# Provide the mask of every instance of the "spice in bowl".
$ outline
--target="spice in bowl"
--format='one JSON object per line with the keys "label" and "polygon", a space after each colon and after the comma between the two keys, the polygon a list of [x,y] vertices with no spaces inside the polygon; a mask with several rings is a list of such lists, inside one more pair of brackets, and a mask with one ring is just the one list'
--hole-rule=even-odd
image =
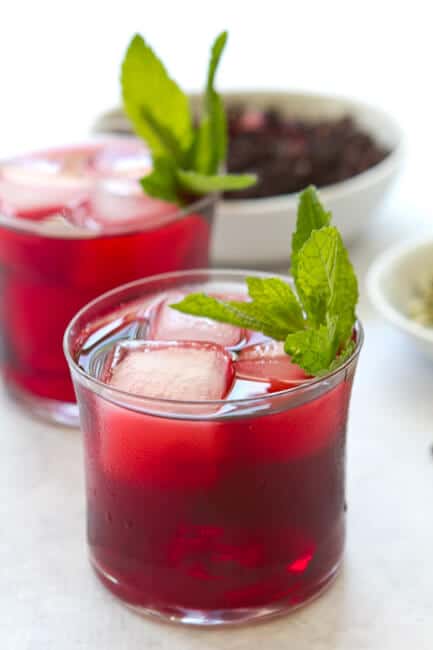
{"label": "spice in bowl", "polygon": [[270,108],[264,111],[254,110],[241,105],[236,105],[228,108],[229,147],[228,151],[227,170],[232,173],[255,172],[260,180],[256,185],[240,192],[226,194],[226,198],[260,198],[297,192],[311,184],[319,188],[348,179],[372,167],[382,161],[390,152],[356,124],[355,120],[349,115],[336,119],[324,119],[316,122],[284,117],[277,110]]}
{"label": "spice in bowl", "polygon": [[433,327],[433,273],[418,282],[414,288],[413,295],[408,304],[408,314],[415,322],[428,327]]}

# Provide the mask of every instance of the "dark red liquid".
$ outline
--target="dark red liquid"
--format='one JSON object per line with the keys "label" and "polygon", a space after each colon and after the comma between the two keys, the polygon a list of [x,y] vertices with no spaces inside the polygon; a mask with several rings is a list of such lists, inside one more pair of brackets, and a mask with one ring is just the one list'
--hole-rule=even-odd
{"label": "dark red liquid", "polygon": [[[295,605],[315,593],[332,574],[340,559],[344,541],[344,482],[345,424],[349,385],[342,384],[316,402],[285,413],[228,422],[197,423],[154,418],[93,401],[90,395],[81,395],[85,410],[82,419],[86,437],[88,508],[88,537],[93,559],[99,569],[110,577],[106,585],[129,603],[149,608],[222,609],[266,606],[284,598]],[[109,464],[119,453],[120,459]]]}
{"label": "dark red liquid", "polygon": [[[264,414],[248,413],[229,419],[215,413],[210,420],[193,421],[186,414],[180,419],[137,412],[108,402],[85,387],[77,385],[85,447],[88,508],[88,537],[92,560],[99,575],[109,589],[130,604],[166,613],[193,610],[206,611],[277,607],[279,602],[291,607],[302,603],[320,590],[334,574],[342,555],[345,532],[345,441],[347,414],[352,382],[351,371],[338,384],[286,405],[272,405],[274,385],[262,381],[243,383],[243,379],[235,378],[236,396],[262,394]],[[89,368],[87,356],[78,356],[79,364]]]}
{"label": "dark red liquid", "polygon": [[[88,302],[102,293],[120,284],[161,272],[207,266],[210,234],[209,220],[200,214],[193,214],[149,231],[81,239],[46,237],[0,226],[0,357],[6,381],[37,396],[68,402],[76,401],[62,349],[62,339],[65,328],[75,313]],[[42,218],[39,209],[36,218]]]}

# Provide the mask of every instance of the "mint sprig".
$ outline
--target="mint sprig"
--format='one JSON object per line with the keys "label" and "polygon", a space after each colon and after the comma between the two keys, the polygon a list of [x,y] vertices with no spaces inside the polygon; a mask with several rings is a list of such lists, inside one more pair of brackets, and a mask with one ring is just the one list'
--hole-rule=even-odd
{"label": "mint sprig", "polygon": [[225,161],[227,146],[227,123],[225,111],[222,101],[214,87],[216,72],[226,44],[228,36],[227,32],[223,32],[216,39],[212,47],[208,71],[206,87],[204,98],[204,112],[195,139],[193,147],[193,167],[196,172],[206,175],[214,175],[218,170],[219,165]]}
{"label": "mint sprig", "polygon": [[254,175],[219,174],[219,169],[225,160],[227,147],[227,130],[225,110],[221,98],[215,89],[215,77],[227,40],[227,32],[223,32],[216,39],[212,47],[204,97],[204,108],[199,125],[194,126],[188,98],[178,85],[169,75],[163,64],[143,38],[137,34],[131,40],[122,64],[121,83],[124,109],[137,135],[145,140],[151,151],[153,158],[153,171],[140,181],[145,193],[154,197],[183,204],[193,196],[199,196],[218,191],[244,189],[257,182]]}
{"label": "mint sprig", "polygon": [[354,347],[352,336],[356,316],[355,311],[358,298],[358,286],[356,276],[338,230],[330,224],[331,214],[325,210],[319,200],[315,188],[309,186],[301,195],[298,209],[296,229],[292,239],[292,271],[296,292],[285,282],[278,278],[246,278],[250,301],[224,301],[199,293],[191,294],[171,307],[184,313],[199,316],[261,332],[279,341],[284,341],[284,349],[291,359],[310,375],[321,375],[337,368],[352,354]]}

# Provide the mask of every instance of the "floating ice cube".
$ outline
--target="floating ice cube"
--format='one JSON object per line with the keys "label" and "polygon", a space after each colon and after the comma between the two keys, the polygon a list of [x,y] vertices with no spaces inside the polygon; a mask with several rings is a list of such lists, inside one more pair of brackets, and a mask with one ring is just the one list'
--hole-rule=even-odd
{"label": "floating ice cube", "polygon": [[89,203],[84,218],[79,217],[83,224],[90,228],[101,230],[107,232],[120,229],[134,229],[147,230],[156,228],[172,220],[174,216],[180,209],[175,205],[146,196],[137,180],[125,177],[126,178],[115,178],[101,179],[96,181],[90,193]]}
{"label": "floating ice cube", "polygon": [[95,156],[94,166],[98,175],[108,177],[127,177],[135,179],[139,179],[150,172],[152,167],[152,159],[149,150],[142,141],[135,138],[120,138],[118,139],[108,140],[101,151]]}
{"label": "floating ice cube", "polygon": [[151,171],[152,161],[148,150],[142,142],[133,138],[121,138],[106,142],[104,146],[95,156],[93,166],[96,177],[91,189],[88,203],[85,212],[77,212],[76,217],[77,221],[89,228],[108,232],[112,231],[138,228],[142,230],[153,229],[171,220],[180,208],[175,205],[146,196],[138,180]]}
{"label": "floating ice cube", "polygon": [[181,343],[135,342],[131,344],[121,344],[115,350],[108,379],[110,385],[123,391],[143,397],[189,401],[216,400],[224,398],[232,384],[234,373],[231,356],[216,344],[187,342]]}
{"label": "floating ice cube", "polygon": [[283,388],[293,386],[305,381],[309,378],[300,367],[292,363],[289,356],[284,351],[284,343],[269,340],[259,344],[246,347],[240,352],[239,357],[235,364],[237,376],[245,379],[261,381],[267,381],[273,384],[277,383],[281,383]]}
{"label": "floating ice cube", "polygon": [[239,343],[244,336],[244,332],[240,328],[227,324],[216,322],[206,318],[201,318],[185,314],[171,308],[170,305],[179,302],[184,298],[185,294],[178,293],[178,294],[173,293],[160,303],[159,307],[155,311],[152,321],[149,335],[151,339],[166,340],[178,340],[207,341],[219,344],[224,347],[232,347]]}
{"label": "floating ice cube", "polygon": [[0,166],[0,194],[3,203],[10,213],[35,212],[42,209],[46,212],[57,210],[71,202],[83,200],[92,184],[92,175],[91,160],[93,155],[98,147],[94,145],[85,147],[72,147],[50,151],[14,159],[7,161]]}

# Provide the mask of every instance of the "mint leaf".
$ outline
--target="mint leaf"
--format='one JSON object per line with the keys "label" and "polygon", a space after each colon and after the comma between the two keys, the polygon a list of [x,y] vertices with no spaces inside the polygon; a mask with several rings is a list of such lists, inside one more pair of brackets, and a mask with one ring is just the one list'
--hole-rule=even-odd
{"label": "mint leaf", "polygon": [[153,168],[151,173],[140,180],[141,185],[148,196],[168,201],[179,202],[179,193],[176,172],[176,167],[173,161],[169,158],[155,158],[153,162]]}
{"label": "mint leaf", "polygon": [[255,310],[250,308],[251,303],[244,303],[236,301],[222,301],[202,293],[193,293],[185,297],[181,302],[169,306],[180,312],[196,316],[209,318],[216,321],[226,323],[259,331],[266,325],[262,319],[256,317]]}
{"label": "mint leaf", "polygon": [[202,119],[198,128],[192,149],[191,158],[192,156],[192,166],[195,171],[204,175],[213,173],[217,170],[215,169],[216,157],[216,153],[213,148],[213,136],[209,116],[202,117]]}
{"label": "mint leaf", "polygon": [[321,324],[317,329],[309,329],[289,334],[286,339],[285,344],[285,352],[290,355],[292,361],[298,365],[311,375],[319,375],[324,369],[328,369],[330,365],[335,359],[338,343],[336,335],[336,319],[331,319],[325,324]]}
{"label": "mint leaf", "polygon": [[317,230],[313,230],[309,238],[299,251],[295,278],[296,286],[298,293],[310,323],[315,327],[325,323],[327,316],[338,316],[337,332],[338,340],[343,344],[351,334],[355,318],[355,308],[358,298],[358,289],[356,276],[338,230],[334,227],[327,226]]}
{"label": "mint leaf", "polygon": [[[169,128],[160,123],[157,118],[152,115],[149,110],[142,108],[140,113],[144,120],[144,124],[147,124],[153,131],[155,137],[158,138],[159,144],[161,148],[165,153],[166,158],[177,162],[178,164],[182,164],[184,158],[184,154],[178,141]],[[155,157],[159,157],[159,154],[155,152]]]}
{"label": "mint leaf", "polygon": [[209,170],[209,174],[217,172],[219,164],[225,160],[227,145],[227,127],[225,110],[221,99],[214,87],[215,77],[218,66],[227,41],[228,35],[226,31],[217,37],[212,47],[205,98],[206,104],[206,111],[209,117],[210,126],[212,134],[213,148],[215,152],[215,157],[214,166]]}
{"label": "mint leaf", "polygon": [[293,331],[303,327],[302,312],[290,287],[278,278],[265,279],[247,278],[251,302],[241,301],[224,301],[199,293],[187,295],[180,303],[171,305],[172,308],[187,314],[204,317],[260,332],[277,340],[284,341],[289,331]]}
{"label": "mint leaf", "polygon": [[228,143],[227,128],[227,120],[226,113],[223,101],[220,95],[216,92],[212,92],[212,106],[211,111],[214,124],[213,128],[214,130],[214,141],[217,152],[218,167],[214,171],[217,171],[219,165],[224,162],[226,159]]}
{"label": "mint leaf", "polygon": [[212,47],[204,101],[204,112],[193,147],[194,170],[204,174],[215,174],[218,170],[219,164],[225,159],[227,144],[227,127],[225,110],[221,99],[213,87],[217,68],[227,41],[227,32],[223,32],[216,39]]}
{"label": "mint leaf", "polygon": [[217,175],[208,175],[193,171],[177,169],[177,177],[180,187],[187,192],[200,195],[221,191],[236,190],[247,188],[256,182],[256,176],[249,174],[237,175],[233,174]]}
{"label": "mint leaf", "polygon": [[197,133],[193,149],[194,162],[193,167],[194,171],[207,175],[215,175],[218,171],[220,163],[225,160],[227,145],[227,126],[225,110],[221,99],[214,87],[216,72],[227,41],[227,32],[223,32],[216,38],[211,51],[204,101],[204,112]]}
{"label": "mint leaf", "polygon": [[339,368],[344,362],[348,360],[353,353],[356,346],[354,341],[351,338],[346,344],[342,351],[330,364],[326,371],[327,372],[331,372]]}
{"label": "mint leaf", "polygon": [[164,66],[141,36],[137,34],[133,38],[128,48],[122,65],[121,76],[122,95],[125,110],[134,127],[136,133],[146,141],[151,149],[154,157],[169,157],[182,164],[183,156],[191,146],[193,135],[191,115],[188,99],[176,83],[169,76]]}
{"label": "mint leaf", "polygon": [[313,230],[321,228],[330,224],[331,217],[331,213],[326,211],[319,200],[316,190],[313,186],[309,186],[301,193],[297,213],[297,218],[296,229],[292,236],[292,253],[291,257],[292,273],[296,276],[298,255],[300,250],[304,244],[309,238]]}
{"label": "mint leaf", "polygon": [[[208,71],[207,84],[207,91],[212,91],[214,88],[214,84],[216,72],[223,52],[227,42],[228,36],[227,31],[224,31],[216,37],[211,49],[211,54]],[[207,101],[209,98],[207,96]]]}
{"label": "mint leaf", "polygon": [[225,109],[220,96],[213,92],[212,95],[212,113],[202,117],[192,149],[192,164],[194,171],[204,174],[213,175],[217,173],[221,162],[225,160],[227,144],[226,123],[226,118]]}
{"label": "mint leaf", "polygon": [[301,307],[291,287],[285,282],[278,278],[272,278],[262,279],[254,277],[249,277],[246,279],[249,295],[256,307],[264,313],[268,312],[272,314],[272,319],[274,323],[279,323],[280,327],[287,332],[292,330],[303,329],[305,325]]}

